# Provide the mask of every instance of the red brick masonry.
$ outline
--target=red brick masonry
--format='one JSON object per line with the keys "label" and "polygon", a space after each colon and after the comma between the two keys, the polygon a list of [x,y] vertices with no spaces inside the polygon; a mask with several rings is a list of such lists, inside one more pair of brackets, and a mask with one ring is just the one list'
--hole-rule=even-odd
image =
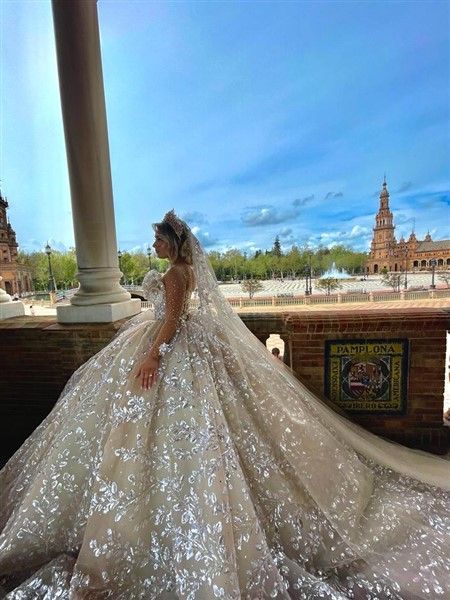
{"label": "red brick masonry", "polygon": [[0,462],[10,456],[50,411],[71,374],[90,357],[103,348],[115,334],[121,323],[109,324],[88,324],[64,326],[57,324],[54,316],[29,317],[25,316],[0,321],[0,421],[1,425],[0,445]]}
{"label": "red brick masonry", "polygon": [[445,367],[446,332],[450,327],[450,309],[420,308],[405,308],[386,311],[365,310],[340,312],[291,313],[258,315],[242,315],[244,322],[263,342],[270,333],[279,333],[292,352],[292,366],[297,376],[311,391],[324,398],[325,339],[387,339],[408,338],[410,347],[409,382],[406,415],[352,415],[351,419],[373,432],[412,447],[420,448],[439,453],[446,453],[449,429],[443,426],[443,402]]}
{"label": "red brick masonry", "polygon": [[[408,445],[442,453],[446,451],[449,431],[442,424],[446,332],[450,327],[450,309],[415,308],[386,311],[337,312],[244,314],[240,317],[262,342],[272,333],[279,333],[292,351],[292,366],[297,376],[316,394],[323,397],[324,383],[324,348],[326,339],[378,338],[383,339],[408,338],[410,342],[410,365],[407,413],[401,416],[365,415],[351,418],[372,431]],[[53,317],[30,317],[26,316],[0,321],[0,376],[1,457],[8,458],[51,409],[72,372],[110,341],[122,323],[107,324],[58,325]],[[286,354],[289,363],[289,350]]]}

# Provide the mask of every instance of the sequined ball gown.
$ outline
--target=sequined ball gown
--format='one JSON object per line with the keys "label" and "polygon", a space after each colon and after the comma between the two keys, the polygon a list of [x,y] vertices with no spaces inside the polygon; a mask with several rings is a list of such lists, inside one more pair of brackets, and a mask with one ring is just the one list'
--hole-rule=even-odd
{"label": "sequined ball gown", "polygon": [[72,376],[53,410],[1,471],[1,503],[0,572],[4,578],[1,596],[13,600],[62,599],[164,600],[317,599],[450,599],[450,506],[447,462],[381,440],[333,413],[315,397],[248,331],[222,298],[196,238],[195,276],[202,282],[194,306],[189,303],[190,289],[182,299],[170,299],[178,306],[176,334],[163,349],[158,382],[150,389],[142,392],[132,374],[164,322],[169,291],[158,273],[151,271],[144,280],[144,292],[155,307],[130,320],[109,345],[88,361]]}

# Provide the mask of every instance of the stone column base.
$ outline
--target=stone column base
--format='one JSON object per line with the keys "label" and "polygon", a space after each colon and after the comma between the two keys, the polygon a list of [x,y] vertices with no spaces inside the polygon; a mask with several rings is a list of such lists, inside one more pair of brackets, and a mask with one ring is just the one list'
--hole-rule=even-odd
{"label": "stone column base", "polygon": [[57,306],[57,319],[59,323],[105,323],[117,321],[134,315],[139,313],[141,309],[141,301],[138,299],[132,299],[124,302],[110,303],[83,306],[69,305],[65,305]]}
{"label": "stone column base", "polygon": [[0,302],[0,320],[6,319],[14,317],[21,316],[25,315],[25,311],[23,303],[19,301],[12,301],[8,302]]}

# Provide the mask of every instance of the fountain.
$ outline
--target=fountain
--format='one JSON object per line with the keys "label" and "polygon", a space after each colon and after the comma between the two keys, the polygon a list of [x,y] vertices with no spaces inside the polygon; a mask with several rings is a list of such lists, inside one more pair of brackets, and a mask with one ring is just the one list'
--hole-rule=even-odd
{"label": "fountain", "polygon": [[353,277],[343,269],[338,269],[336,266],[335,262],[333,262],[331,268],[326,271],[320,278],[321,279],[326,279],[330,278],[337,279],[350,279]]}

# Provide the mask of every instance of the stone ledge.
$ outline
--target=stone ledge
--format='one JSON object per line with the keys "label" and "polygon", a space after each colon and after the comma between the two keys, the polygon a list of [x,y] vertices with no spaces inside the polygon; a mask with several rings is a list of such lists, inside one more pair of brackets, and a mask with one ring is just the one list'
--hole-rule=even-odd
{"label": "stone ledge", "polygon": [[11,301],[9,302],[0,302],[0,320],[10,319],[15,317],[24,315],[25,311],[23,303],[19,301]]}
{"label": "stone ledge", "polygon": [[58,322],[63,324],[82,323],[108,323],[113,322],[127,318],[139,313],[141,309],[141,301],[138,299],[132,299],[122,302],[91,305],[82,306],[69,304],[70,305],[62,305],[57,307],[57,318]]}

